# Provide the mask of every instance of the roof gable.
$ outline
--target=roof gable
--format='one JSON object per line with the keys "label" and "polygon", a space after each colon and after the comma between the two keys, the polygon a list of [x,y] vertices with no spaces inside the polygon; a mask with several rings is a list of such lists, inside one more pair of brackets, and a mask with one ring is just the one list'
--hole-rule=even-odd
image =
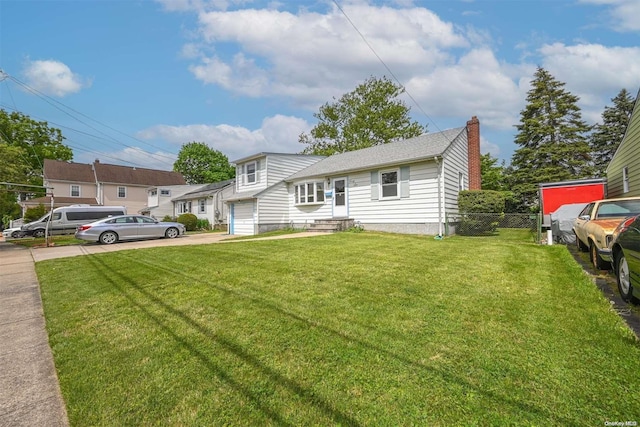
{"label": "roof gable", "polygon": [[424,134],[413,138],[333,155],[325,158],[301,171],[294,174],[287,178],[287,182],[298,179],[323,176],[353,171],[370,169],[398,164],[404,164],[432,158],[443,154],[455,139],[457,139],[467,129],[463,127],[446,130],[441,132]]}

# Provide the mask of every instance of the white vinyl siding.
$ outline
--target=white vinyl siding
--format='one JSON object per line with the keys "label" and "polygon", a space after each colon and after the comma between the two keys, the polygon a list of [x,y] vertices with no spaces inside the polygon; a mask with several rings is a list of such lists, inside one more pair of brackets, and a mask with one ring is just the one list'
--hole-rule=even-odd
{"label": "white vinyl siding", "polygon": [[[407,174],[406,191],[409,196],[386,200],[372,198],[372,177],[378,176],[378,172],[363,172],[349,175],[348,179],[349,185],[349,217],[364,224],[370,223],[385,224],[401,223],[409,224],[414,223],[437,222],[438,218],[437,183],[437,168],[433,161],[413,164],[405,169]],[[399,177],[402,178],[402,172],[399,172]]]}
{"label": "white vinyl siding", "polygon": [[458,212],[458,195],[460,191],[460,185],[462,181],[463,189],[468,181],[468,152],[467,137],[464,131],[457,140],[453,142],[446,151],[444,160],[440,159],[441,164],[443,169],[442,173],[443,199],[443,222],[445,213],[449,214]]}

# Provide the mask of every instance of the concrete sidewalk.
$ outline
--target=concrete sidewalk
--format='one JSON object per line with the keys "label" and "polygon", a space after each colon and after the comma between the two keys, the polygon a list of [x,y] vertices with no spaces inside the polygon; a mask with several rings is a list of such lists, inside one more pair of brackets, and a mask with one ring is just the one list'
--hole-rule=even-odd
{"label": "concrete sidewalk", "polygon": [[0,344],[0,426],[68,426],[68,419],[60,388],[46,331],[39,286],[35,272],[34,261],[30,249],[0,241]]}
{"label": "concrete sidewalk", "polygon": [[[218,243],[232,236],[219,233],[204,233],[177,238],[129,242],[110,245],[89,244],[81,245],[44,247],[31,249],[5,242],[0,237],[0,426],[42,426],[53,427],[69,425],[65,405],[62,397],[46,330],[39,285],[35,271],[35,262],[50,259],[102,253],[114,251],[155,247]],[[328,235],[324,233],[305,232],[254,240],[292,238]],[[232,240],[227,242],[249,242],[253,240]]]}

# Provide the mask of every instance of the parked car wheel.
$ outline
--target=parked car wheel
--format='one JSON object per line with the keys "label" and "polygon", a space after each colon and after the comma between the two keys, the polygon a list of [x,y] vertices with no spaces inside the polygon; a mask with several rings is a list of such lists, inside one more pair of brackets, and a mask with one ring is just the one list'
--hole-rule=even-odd
{"label": "parked car wheel", "polygon": [[597,248],[595,244],[591,243],[590,248],[590,257],[593,264],[596,269],[605,270],[603,269],[608,269],[608,266],[606,262],[602,259],[598,253],[598,252]]}
{"label": "parked car wheel", "polygon": [[23,232],[18,230],[12,232],[11,237],[14,238],[19,238],[23,237]]}
{"label": "parked car wheel", "polygon": [[588,247],[583,243],[581,241],[575,233],[574,232],[577,247],[578,251],[582,252],[586,252],[588,251]]}
{"label": "parked car wheel", "polygon": [[45,235],[45,230],[43,229],[38,229],[33,232],[33,236],[37,238],[44,237]]}
{"label": "parked car wheel", "polygon": [[165,233],[165,237],[170,238],[174,238],[178,236],[179,234],[179,230],[175,228],[171,227],[172,228],[168,228]]}
{"label": "parked car wheel", "polygon": [[623,299],[628,302],[631,301],[636,301],[635,297],[632,295],[633,289],[631,284],[629,267],[626,259],[623,253],[620,253],[616,261],[617,270],[616,272],[618,289]]}
{"label": "parked car wheel", "polygon": [[118,240],[118,235],[114,232],[109,231],[102,233],[99,238],[100,243],[105,244],[112,244],[117,242]]}

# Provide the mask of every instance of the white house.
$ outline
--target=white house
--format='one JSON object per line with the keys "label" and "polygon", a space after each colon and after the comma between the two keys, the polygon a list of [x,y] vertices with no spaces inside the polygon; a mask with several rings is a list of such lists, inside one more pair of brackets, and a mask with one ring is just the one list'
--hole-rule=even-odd
{"label": "white house", "polygon": [[228,207],[224,202],[225,199],[232,197],[235,192],[235,180],[231,179],[202,186],[172,199],[174,210],[176,215],[189,212],[194,214],[200,219],[204,219],[208,220],[210,225],[216,229],[222,227],[226,228],[228,224]]}
{"label": "white house", "polygon": [[346,219],[359,222],[365,229],[420,234],[442,234],[446,215],[458,212],[457,199],[459,191],[481,188],[479,120],[474,116],[464,127],[426,134],[414,138],[322,158],[314,156],[260,154],[235,161],[238,173],[237,187],[240,193],[228,200],[230,207],[230,234],[255,234],[287,226],[302,227],[328,219]]}
{"label": "white house", "polygon": [[229,234],[251,235],[277,229],[285,228],[289,224],[288,201],[288,185],[284,180],[289,176],[322,159],[322,156],[274,153],[260,153],[231,162],[236,165],[236,177],[235,194],[225,200],[229,207]]}
{"label": "white house", "polygon": [[193,192],[205,187],[205,184],[185,185],[173,185],[155,186],[147,188],[147,205],[139,211],[142,214],[152,216],[160,220],[166,216],[176,217],[176,212],[173,200],[181,196],[186,193]]}

